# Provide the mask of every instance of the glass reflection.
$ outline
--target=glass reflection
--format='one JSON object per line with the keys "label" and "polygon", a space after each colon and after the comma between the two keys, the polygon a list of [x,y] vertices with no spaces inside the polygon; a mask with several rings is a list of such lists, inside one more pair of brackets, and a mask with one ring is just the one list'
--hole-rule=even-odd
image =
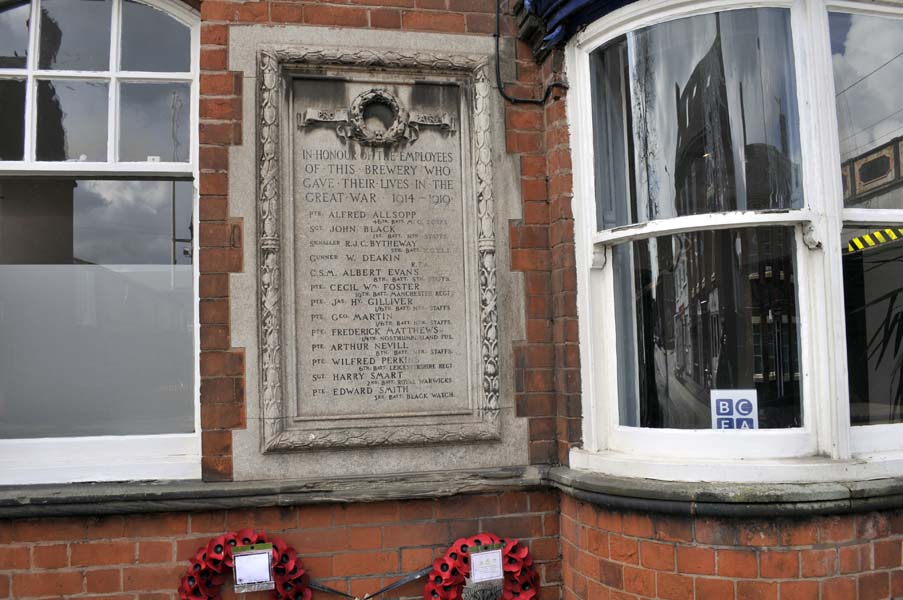
{"label": "glass reflection", "polygon": [[855,425],[885,424],[903,422],[903,295],[903,227],[845,227],[842,234],[844,246],[843,265],[851,423]]}
{"label": "glass reflection", "polygon": [[26,84],[24,80],[6,80],[0,79],[0,160],[22,160],[24,156],[24,139],[25,107]]}
{"label": "glass reflection", "polygon": [[28,23],[30,15],[30,1],[13,2],[4,7],[0,7],[0,68],[25,68],[27,60],[28,36]]}
{"label": "glass reflection", "polygon": [[[190,28],[159,10],[132,0],[125,0],[122,5],[121,69],[131,71],[176,72],[188,72],[190,68]],[[165,44],[161,44],[159,40],[165,40]]]}
{"label": "glass reflection", "polygon": [[40,69],[105,71],[109,69],[109,59],[111,35],[112,0],[42,0],[41,5],[39,63]]}
{"label": "glass reflection", "polygon": [[107,120],[108,86],[107,82],[63,80],[40,80],[37,86],[37,138],[36,153],[38,161],[60,161],[64,160],[87,161],[105,161],[107,157]]}
{"label": "glass reflection", "polygon": [[801,427],[799,347],[794,267],[794,233],[790,227],[764,227],[760,228],[690,232],[615,246],[613,254],[620,413],[621,425],[656,428],[711,429],[711,390],[753,389],[757,391],[759,428]]}
{"label": "glass reflection", "polygon": [[903,208],[903,180],[898,163],[903,147],[903,20],[841,13],[830,13],[830,29],[842,172],[844,203],[847,208]]}
{"label": "glass reflection", "polygon": [[194,361],[193,338],[194,315],[191,232],[192,183],[183,181],[41,180],[0,180],[0,331],[0,438],[57,437],[192,432],[193,428]]}
{"label": "glass reflection", "polygon": [[189,158],[189,132],[190,85],[186,83],[122,83],[120,87],[121,104],[120,121],[120,161],[140,162],[149,161],[175,161],[187,162]]}
{"label": "glass reflection", "polygon": [[732,11],[671,21],[632,32],[593,54],[594,124],[597,164],[597,222],[602,229],[655,219],[712,212],[798,208],[802,206],[798,121],[789,12],[781,8]]}

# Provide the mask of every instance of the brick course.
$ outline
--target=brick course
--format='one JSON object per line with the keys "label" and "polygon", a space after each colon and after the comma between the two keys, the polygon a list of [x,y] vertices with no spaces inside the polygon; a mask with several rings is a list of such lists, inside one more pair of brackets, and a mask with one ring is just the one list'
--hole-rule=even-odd
{"label": "brick course", "polygon": [[653,598],[676,600],[820,600],[883,600],[903,594],[903,511],[825,517],[760,519],[692,518],[608,510],[561,495],[561,535],[564,600],[635,600]]}
{"label": "brick course", "polygon": [[[146,600],[176,600],[178,583],[196,549],[218,534],[248,526],[283,538],[296,549],[312,576],[334,588],[360,596],[374,591],[408,573],[425,566],[444,553],[455,538],[486,531],[519,538],[530,547],[543,583],[541,600],[559,599],[560,567],[557,532],[558,504],[555,492],[512,492],[428,500],[395,501],[346,505],[332,504],[219,511],[74,518],[0,520],[0,598],[28,599],[58,597]],[[422,579],[393,594],[393,598],[422,598]],[[245,596],[254,599],[269,598],[268,593]],[[224,598],[235,597],[227,583]]]}

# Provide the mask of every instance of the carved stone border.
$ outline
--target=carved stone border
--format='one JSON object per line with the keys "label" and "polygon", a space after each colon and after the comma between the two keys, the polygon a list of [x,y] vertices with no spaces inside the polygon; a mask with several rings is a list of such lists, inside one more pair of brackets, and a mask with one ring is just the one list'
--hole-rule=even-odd
{"label": "carved stone border", "polygon": [[[495,207],[492,184],[491,136],[489,65],[487,57],[330,48],[279,47],[260,48],[258,55],[258,158],[259,168],[257,210],[259,373],[262,420],[262,451],[268,452],[499,440],[499,355],[495,226]],[[291,429],[292,414],[284,398],[282,265],[281,218],[280,176],[282,169],[281,128],[284,69],[306,65],[417,69],[462,74],[470,85],[461,87],[463,93],[472,92],[472,165],[465,164],[464,173],[472,166],[475,175],[476,217],[480,313],[480,337],[481,383],[474,423],[461,423],[316,429]]]}

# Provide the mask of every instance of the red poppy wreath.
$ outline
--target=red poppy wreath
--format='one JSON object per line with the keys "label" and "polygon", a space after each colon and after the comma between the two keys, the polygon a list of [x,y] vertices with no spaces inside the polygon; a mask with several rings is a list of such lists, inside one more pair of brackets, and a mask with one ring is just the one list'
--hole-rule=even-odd
{"label": "red poppy wreath", "polygon": [[424,600],[462,600],[462,592],[466,577],[470,576],[470,554],[493,547],[501,547],[504,578],[501,600],[533,600],[539,597],[539,576],[534,566],[528,548],[517,540],[506,540],[490,533],[483,533],[466,538],[455,541],[443,557],[435,561],[424,589]]}
{"label": "red poppy wreath", "polygon": [[180,600],[220,600],[220,589],[226,579],[226,575],[234,566],[232,551],[233,547],[265,543],[272,543],[272,561],[275,586],[272,597],[277,600],[310,600],[312,595],[309,585],[310,579],[294,549],[289,546],[281,539],[248,529],[244,529],[212,538],[207,545],[199,548],[193,558],[186,574],[182,577],[179,592]]}

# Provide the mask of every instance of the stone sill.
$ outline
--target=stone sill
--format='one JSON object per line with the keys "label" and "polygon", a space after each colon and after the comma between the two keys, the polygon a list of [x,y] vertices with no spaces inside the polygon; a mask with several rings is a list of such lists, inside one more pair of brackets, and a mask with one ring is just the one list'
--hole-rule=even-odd
{"label": "stone sill", "polygon": [[647,479],[617,477],[564,467],[554,467],[549,470],[546,478],[550,485],[580,500],[615,509],[651,512],[690,516],[727,517],[771,517],[839,514],[903,508],[903,478],[889,478],[863,481],[816,483],[758,483],[752,484],[697,482],[678,482]]}
{"label": "stone sill", "polygon": [[405,474],[323,480],[291,480],[206,483],[198,480],[144,482],[94,483],[0,487],[0,518],[80,516],[179,511],[217,510],[326,503],[353,503],[445,497],[461,494],[491,493],[517,490],[545,488],[544,469],[536,467],[518,467],[485,470]]}
{"label": "stone sill", "polygon": [[324,480],[260,481],[209,483],[191,481],[139,482],[0,487],[0,518],[53,517],[234,509],[326,503],[352,503],[449,497],[457,495],[529,490],[556,489],[577,499],[614,509],[692,516],[723,517],[766,517],[838,514],[903,508],[903,477],[857,482],[805,484],[733,484],[669,482],[648,479],[620,478],[562,467],[521,467],[472,471],[463,471]]}

